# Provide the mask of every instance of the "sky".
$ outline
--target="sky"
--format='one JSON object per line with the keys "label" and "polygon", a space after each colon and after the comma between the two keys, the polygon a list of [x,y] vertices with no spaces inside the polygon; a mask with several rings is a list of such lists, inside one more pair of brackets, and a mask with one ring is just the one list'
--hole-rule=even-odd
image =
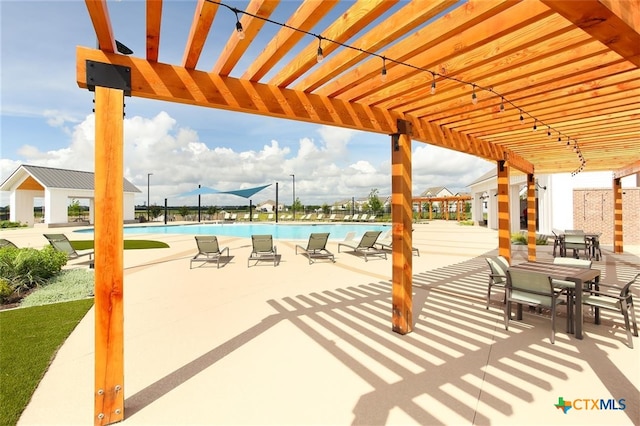
{"label": "sky", "polygon": [[[295,195],[303,205],[323,205],[354,198],[366,198],[373,189],[386,198],[391,192],[390,136],[333,127],[136,98],[125,97],[124,176],[141,190],[134,202],[143,206],[149,197],[151,205],[164,205],[164,198],[170,206],[197,205],[197,198],[179,196],[200,186],[229,190],[273,184],[252,197],[253,204],[275,198],[275,185],[278,181],[280,202],[291,203],[295,175]],[[94,137],[93,92],[78,87],[75,77],[75,46],[95,47],[95,35],[84,1],[76,0],[58,1],[0,0],[0,182],[24,164],[94,172]],[[454,193],[466,191],[469,184],[495,166],[483,159],[413,141],[413,194],[418,195],[428,188],[444,186]],[[196,1],[168,0],[164,2],[159,62],[180,63]],[[133,57],[145,57],[144,2],[137,0],[108,1],[115,37],[134,51]],[[220,10],[207,40],[197,69],[210,70],[227,37],[234,18],[224,21],[225,10]],[[246,200],[230,195],[205,195],[202,205],[248,204]],[[284,0],[282,5],[283,12],[271,18],[281,23],[297,7],[296,2]],[[269,38],[279,29],[267,23],[259,37]],[[248,64],[242,60],[231,75],[239,76]],[[1,192],[0,207],[9,205],[9,192]],[[247,1],[226,1],[238,9],[246,8]]]}

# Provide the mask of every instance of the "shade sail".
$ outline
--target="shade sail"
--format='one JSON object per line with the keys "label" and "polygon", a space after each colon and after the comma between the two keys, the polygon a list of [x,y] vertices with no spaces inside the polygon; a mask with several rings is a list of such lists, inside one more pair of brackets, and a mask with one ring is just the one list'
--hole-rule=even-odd
{"label": "shade sail", "polygon": [[256,193],[262,190],[271,185],[272,184],[268,184],[262,186],[250,188],[231,190],[227,191],[223,191],[208,187],[201,187],[185,193],[179,194],[178,197],[184,197],[196,195],[215,194],[229,194],[239,196],[244,198],[248,198],[252,196]]}

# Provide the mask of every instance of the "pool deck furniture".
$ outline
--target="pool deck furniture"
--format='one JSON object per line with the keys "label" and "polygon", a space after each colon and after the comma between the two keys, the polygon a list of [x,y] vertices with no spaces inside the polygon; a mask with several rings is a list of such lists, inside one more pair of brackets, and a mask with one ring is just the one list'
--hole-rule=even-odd
{"label": "pool deck furniture", "polygon": [[273,243],[273,239],[272,235],[251,235],[252,245],[252,250],[248,260],[248,266],[251,266],[251,262],[254,261],[256,265],[261,261],[273,261],[274,267],[277,266],[279,257],[278,256],[276,247]]}
{"label": "pool deck furniture", "polygon": [[230,257],[229,247],[225,247],[221,249],[216,236],[195,236],[198,252],[190,261],[190,269],[192,268],[194,263],[201,262],[206,263],[215,261],[218,269],[220,266],[220,261],[223,257],[223,253],[226,252],[226,258]]}
{"label": "pool deck furniture", "polygon": [[300,253],[306,255],[309,261],[309,264],[312,264],[314,260],[321,259],[328,259],[335,263],[335,256],[326,247],[330,233],[311,233],[306,248],[300,245],[296,245],[295,250],[296,255]]}
{"label": "pool deck furniture", "polygon": [[[542,262],[531,262],[529,261],[510,266],[508,270],[522,271],[546,276],[556,280],[569,281],[575,283],[575,296],[574,311],[572,315],[574,319],[573,326],[576,339],[583,339],[583,313],[582,300],[585,283],[592,282],[596,287],[600,279],[601,271],[598,269],[587,269],[581,268]],[[522,319],[522,305],[518,305],[518,319]],[[583,288],[583,292],[578,290]]]}
{"label": "pool deck furniture", "polygon": [[95,250],[86,250],[76,251],[69,240],[65,234],[43,234],[45,238],[49,241],[50,245],[54,247],[57,250],[66,253],[69,259],[76,259],[87,255],[91,260]]}
{"label": "pool deck furniture", "polygon": [[341,247],[346,247],[351,249],[355,253],[363,254],[365,261],[368,261],[368,256],[375,256],[387,259],[386,251],[376,248],[377,241],[382,231],[366,231],[359,241],[354,240],[338,243],[338,252],[340,252]]}

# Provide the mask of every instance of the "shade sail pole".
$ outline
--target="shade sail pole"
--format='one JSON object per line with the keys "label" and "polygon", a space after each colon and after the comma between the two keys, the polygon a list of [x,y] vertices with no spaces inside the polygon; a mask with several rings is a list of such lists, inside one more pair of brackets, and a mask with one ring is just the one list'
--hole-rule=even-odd
{"label": "shade sail pole", "polygon": [[392,330],[403,335],[409,333],[413,330],[412,308],[412,181],[410,124],[402,120],[398,120],[399,133],[391,135],[392,141],[392,241]]}
{"label": "shade sail pole", "polygon": [[96,132],[95,141],[95,203],[96,207],[95,222],[95,386],[94,425],[106,425],[122,421],[124,417],[124,360],[123,337],[124,324],[123,311],[123,132],[124,94],[122,90],[96,86],[95,91]]}

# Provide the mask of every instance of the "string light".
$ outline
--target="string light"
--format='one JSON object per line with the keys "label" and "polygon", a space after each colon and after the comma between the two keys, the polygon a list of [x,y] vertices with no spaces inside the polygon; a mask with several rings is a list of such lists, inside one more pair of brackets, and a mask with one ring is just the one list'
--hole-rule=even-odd
{"label": "string light", "polygon": [[381,80],[382,82],[386,82],[387,78],[387,71],[385,61],[386,63],[386,59],[387,58],[383,57],[383,65],[381,73]]}
{"label": "string light", "polygon": [[[245,33],[242,25],[239,19],[239,13],[298,32],[318,38],[318,46],[316,59],[318,63],[324,61],[324,55],[322,47],[322,40],[371,56],[380,57],[383,61],[383,65],[380,78],[383,82],[387,81],[387,77],[386,60],[415,70],[432,73],[431,95],[436,94],[436,76],[451,81],[466,85],[472,86],[472,101],[473,105],[477,105],[478,99],[476,92],[476,88],[493,93],[501,98],[500,105],[500,112],[504,112],[505,108],[505,102],[520,111],[519,120],[524,123],[524,114],[523,110],[491,88],[484,87],[446,75],[414,65],[383,56],[377,53],[349,45],[335,40],[329,39],[317,34],[263,17],[244,11],[237,9],[219,1],[213,0],[206,0],[204,1],[222,6],[230,10],[235,14],[236,20],[236,32],[239,39],[245,39]],[[574,173],[582,171],[586,164],[586,160],[582,156],[577,141],[574,140],[575,146],[575,150],[580,154],[579,157],[582,161],[581,165]],[[567,136],[567,147],[571,146],[570,137],[558,131],[558,142],[561,142],[563,136]],[[547,135],[551,138],[551,131],[557,131],[541,120],[540,125],[548,127]],[[526,113],[529,117],[534,119],[533,131],[537,130],[537,123],[539,120],[528,113]]]}
{"label": "string light", "polygon": [[317,56],[316,58],[318,64],[322,62],[324,58],[322,46],[321,47],[322,36],[317,36],[319,44],[318,43]]}
{"label": "string light", "polygon": [[234,8],[232,8],[232,10],[235,14],[236,18],[236,32],[238,39],[243,40],[245,37],[245,35],[242,24],[240,22],[238,15],[238,10]]}
{"label": "string light", "polygon": [[537,118],[534,122],[533,131],[537,131]]}

